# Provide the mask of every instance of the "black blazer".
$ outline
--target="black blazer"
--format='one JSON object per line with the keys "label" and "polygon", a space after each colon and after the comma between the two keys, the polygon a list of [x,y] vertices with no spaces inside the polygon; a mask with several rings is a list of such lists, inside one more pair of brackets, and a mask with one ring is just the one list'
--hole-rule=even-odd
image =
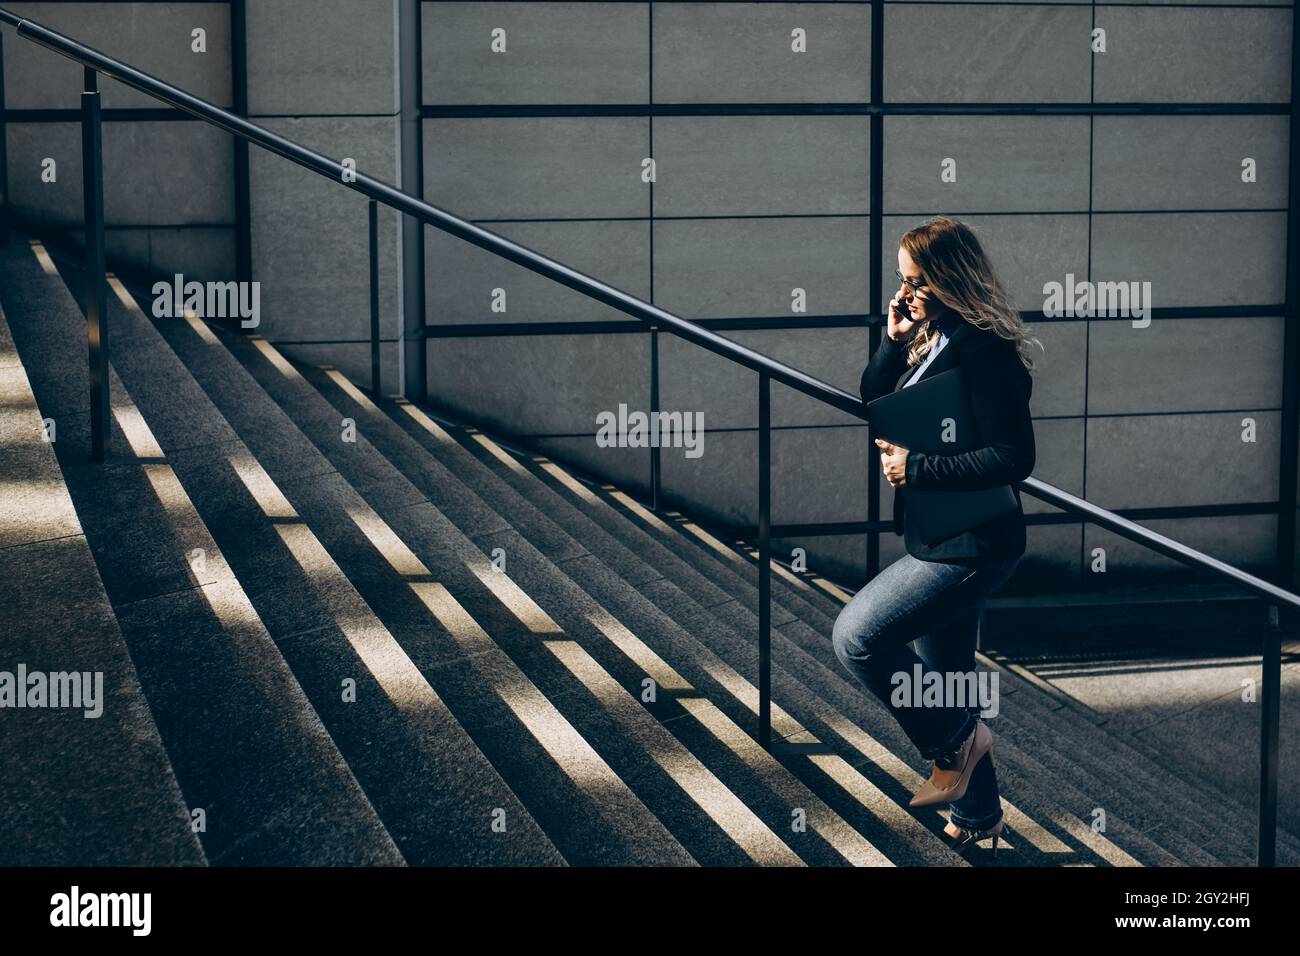
{"label": "black blazer", "polygon": [[[1023,555],[1026,546],[1025,523],[1016,482],[1030,476],[1035,462],[1035,445],[1029,406],[1033,378],[1018,357],[1014,343],[963,320],[922,375],[922,379],[960,365],[970,393],[972,409],[984,447],[957,454],[943,455],[908,452],[905,486],[894,491],[894,532],[903,535],[907,552],[917,558],[937,561],[989,556],[1009,558]],[[906,488],[974,490],[1012,483],[1018,508],[932,546],[925,546],[906,519]],[[863,373],[860,385],[861,398],[868,402],[900,388],[917,369],[906,364],[907,343],[896,343],[886,333]]]}

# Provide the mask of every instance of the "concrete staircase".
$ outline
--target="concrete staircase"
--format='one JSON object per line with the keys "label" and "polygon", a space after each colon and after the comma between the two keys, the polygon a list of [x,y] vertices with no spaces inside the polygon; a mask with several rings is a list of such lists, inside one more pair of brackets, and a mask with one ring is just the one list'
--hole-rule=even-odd
{"label": "concrete staircase", "polygon": [[[71,640],[49,612],[103,585],[98,616],[126,648],[157,731],[150,764],[126,797],[153,815],[58,820],[39,802],[0,815],[0,847],[18,820],[38,834],[81,833],[81,850],[102,839],[123,858],[171,855],[215,864],[806,865],[968,865],[939,840],[946,813],[906,807],[928,769],[886,711],[844,675],[828,639],[844,594],[783,569],[774,582],[774,725],[786,740],[826,742],[835,755],[774,758],[755,743],[757,571],[749,557],[684,518],[656,517],[617,489],[587,482],[552,460],[513,451],[483,432],[410,404],[366,394],[333,369],[298,366],[263,339],[229,335],[196,319],[154,320],[115,279],[110,300],[114,437],[108,465],[86,464],[84,320],[63,276],[39,245],[11,240],[0,256],[0,296],[21,359],[39,412],[59,425],[46,483],[71,498],[89,552],[80,564],[58,557],[57,576],[33,575],[7,539],[0,554],[9,591],[35,597],[6,603],[21,632]],[[1002,713],[991,722],[1011,837],[997,865],[1139,866],[1249,864],[1254,848],[1253,794],[1236,800],[1196,779],[1180,778],[1025,678],[1001,669]],[[4,735],[0,760],[26,760],[35,787],[77,786],[29,759],[27,738]],[[8,862],[51,863],[50,843],[32,836]],[[174,829],[199,808],[206,823],[184,855]],[[113,799],[113,780],[89,779],[77,799]],[[1279,860],[1300,862],[1300,840],[1283,833]],[[11,430],[4,430],[5,480],[10,480]],[[111,740],[79,743],[107,755]]]}
{"label": "concrete staircase", "polygon": [[[0,667],[17,685],[21,668],[28,674],[101,674],[102,686],[76,708],[13,708],[19,693],[27,703],[26,682],[14,688],[15,700],[0,711],[0,865],[191,865],[206,862],[185,805],[62,474],[4,313],[0,311],[0,590]],[[50,310],[38,299],[9,307],[23,323],[41,324]],[[77,401],[68,393],[49,393],[45,407],[75,418]]]}

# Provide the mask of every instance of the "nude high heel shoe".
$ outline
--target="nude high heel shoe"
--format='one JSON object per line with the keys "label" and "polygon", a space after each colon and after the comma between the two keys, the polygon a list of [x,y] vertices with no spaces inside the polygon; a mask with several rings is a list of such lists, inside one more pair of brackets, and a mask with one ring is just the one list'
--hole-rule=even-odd
{"label": "nude high heel shoe", "polygon": [[992,836],[992,858],[996,858],[999,842],[1006,827],[1005,816],[991,827],[973,831],[958,827],[959,833],[956,837],[945,831],[943,835],[945,841],[949,847],[958,853],[964,855],[981,841]]}
{"label": "nude high heel shoe", "polygon": [[974,730],[966,739],[957,753],[952,769],[944,769],[935,764],[930,777],[909,801],[910,807],[923,807],[958,801],[965,795],[975,766],[992,747],[992,733],[982,721],[977,720]]}

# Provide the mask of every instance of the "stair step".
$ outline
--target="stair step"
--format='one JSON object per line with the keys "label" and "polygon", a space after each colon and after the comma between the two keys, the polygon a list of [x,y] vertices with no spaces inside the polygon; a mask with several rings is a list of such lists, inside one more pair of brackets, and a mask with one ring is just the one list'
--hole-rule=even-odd
{"label": "stair step", "polygon": [[[1195,774],[1183,772],[1177,766],[1170,768],[1165,757],[1140,740],[1106,731],[1104,738],[1111,753],[1110,765],[1099,769],[1108,791],[1125,786],[1140,800],[1151,801],[1151,792],[1164,794],[1154,812],[1173,819],[1172,827],[1188,830],[1188,837],[1172,836],[1165,839],[1177,843],[1181,840],[1192,846],[1211,845],[1231,863],[1244,866],[1254,861],[1254,808]],[[1064,700],[1060,692],[1031,694],[1021,701],[1037,713],[1052,713],[1067,704],[1071,713],[1097,724],[1099,715],[1073,700]],[[832,586],[817,590],[814,600],[832,605],[827,619],[831,620],[852,595],[848,592]],[[1279,828],[1279,855],[1288,860],[1300,860],[1300,841],[1283,828]],[[1243,607],[1240,589],[1222,587],[1209,589],[1206,598]],[[1058,746],[1062,739],[1068,740],[1075,730],[1071,723],[1061,723],[1062,714],[1053,732],[1042,737],[1046,746]],[[1150,590],[1130,595],[1134,598],[1159,602],[1179,599]],[[1142,791],[1133,780],[1145,779],[1151,787],[1152,768],[1160,768],[1155,791]],[[1222,833],[1233,833],[1232,846],[1225,846]],[[1042,684],[1017,670],[1024,683]],[[1185,817],[1169,804],[1181,804]],[[714,538],[710,546],[717,548],[725,546]],[[992,660],[983,657],[984,666],[995,666]],[[1122,597],[1114,594],[1111,601],[1095,603],[1114,603]],[[1123,753],[1123,759],[1116,759],[1115,752]],[[1007,599],[1013,605],[1016,599]]]}
{"label": "stair step", "polygon": [[[499,473],[508,476],[514,475],[520,482],[527,479],[518,478],[522,472],[527,470],[524,463],[502,454],[499,448],[491,449],[491,440],[480,434],[472,434],[464,441],[472,450],[475,444],[488,446],[489,453],[481,456],[483,461],[490,462],[494,459],[500,462]],[[547,463],[551,475],[559,485],[567,485],[573,488],[572,494],[578,499],[587,499],[594,507],[598,507],[603,495],[597,493],[575,481],[570,476],[562,473],[554,463]],[[741,608],[738,612],[741,625],[747,628],[747,633],[752,633],[755,622],[751,612]],[[1169,838],[1176,843],[1181,842],[1193,855],[1204,859],[1201,852],[1191,849],[1194,845],[1176,834]],[[1110,777],[1122,780],[1125,769],[1122,767],[1110,772]],[[404,416],[399,412],[406,411],[406,417],[413,417],[412,411],[400,408],[394,414],[399,420]],[[1053,737],[1048,737],[1045,744],[1056,747],[1059,742]],[[547,513],[554,513],[555,509],[552,502],[547,502]],[[822,600],[834,607],[834,601],[827,594]],[[647,525],[658,520],[655,516],[648,516]],[[822,620],[833,620],[833,616],[822,614]],[[665,533],[671,529],[665,522],[664,529]],[[1206,813],[1203,807],[1200,816],[1205,817]],[[824,644],[828,640],[828,636],[821,639]],[[637,542],[633,538],[632,545],[636,546]],[[1050,703],[1046,706],[1059,706]],[[1242,832],[1249,833],[1248,828]],[[718,607],[710,610],[718,611]]]}
{"label": "stair step", "polygon": [[[509,630],[537,656],[551,657],[536,636],[503,606],[466,561],[446,544],[456,529],[397,478],[384,488],[381,462],[352,459],[348,474],[342,476],[230,354],[201,341],[196,328],[164,323],[159,325],[217,402],[239,426],[253,455],[266,458],[267,473],[275,480],[275,445],[285,443],[284,431],[293,428],[295,453],[285,459],[310,462],[316,475],[281,487],[409,658],[509,782],[524,804],[507,818],[535,818],[570,863],[689,863],[692,859],[640,803],[555,706],[556,700],[583,688],[538,689],[493,642]],[[269,375],[283,379],[282,372],[249,342],[231,341],[251,351],[243,357]],[[342,444],[338,416],[331,413],[324,424],[327,444]],[[349,478],[369,489],[371,496],[359,495]],[[489,565],[479,554],[479,570]]]}
{"label": "stair step", "polygon": [[[681,699],[683,678],[666,661],[679,663],[692,655],[695,641],[659,606],[631,586],[624,574],[648,583],[654,576],[634,555],[603,547],[600,559],[575,546],[550,507],[543,513],[434,426],[409,415],[398,415],[416,430],[403,436],[380,408],[334,372],[302,368],[303,374],[317,385],[341,413],[365,422],[365,431],[392,460],[402,460],[405,474],[421,468],[415,460],[408,468],[406,461],[431,453],[515,527],[532,528],[548,542],[559,559],[555,567],[610,612],[606,617],[605,636],[617,635],[620,653],[607,654],[602,660],[622,685],[636,692],[651,673],[671,673],[675,694],[662,701],[642,705],[686,741],[688,732],[696,733],[703,717],[698,707],[690,712],[691,720],[683,719]],[[496,535],[478,539],[485,551],[498,543],[512,556],[528,548],[520,541]],[[792,778],[781,781],[798,806],[813,794]],[[771,777],[767,786],[743,793],[747,804],[757,806],[771,799]],[[753,742],[729,716],[733,740],[746,739]],[[792,806],[787,803],[769,819],[787,820]],[[714,694],[705,694],[699,706],[714,710]],[[739,719],[752,725],[751,716],[742,709]],[[853,854],[840,847],[840,862]],[[605,563],[608,557],[621,573],[617,573]]]}
{"label": "stair step", "polygon": [[[114,453],[106,465],[87,465],[86,412],[63,385],[46,390],[49,381],[80,383],[80,396],[86,396],[85,322],[61,278],[43,268],[29,246],[14,243],[4,247],[0,287],[14,302],[42,302],[41,311],[10,318],[19,353],[39,358],[40,376],[32,381],[37,400],[55,407],[59,428],[55,444],[73,500],[187,806],[204,814],[206,829],[198,833],[209,863],[255,864],[402,863],[401,857],[300,690],[159,449],[152,433],[116,374],[111,376]],[[222,429],[189,407],[192,441],[207,442]],[[113,330],[122,336],[116,355],[130,363],[133,343],[124,328]],[[197,549],[204,561],[190,560]]]}
{"label": "stair step", "polygon": [[[982,645],[1023,662],[1117,660],[1165,656],[1175,649],[1182,656],[1217,656],[1256,652],[1266,624],[1266,602],[1240,588],[1207,580],[1195,588],[1131,589],[1085,593],[996,597],[989,601],[983,626]],[[1132,622],[1141,619],[1145,626],[1135,633]]]}
{"label": "stair step", "polygon": [[988,599],[987,604],[990,609],[1033,608],[1126,608],[1138,604],[1146,605],[1197,604],[1205,606],[1222,602],[1253,602],[1261,599],[1232,584],[1207,582],[1192,587],[1120,588],[1098,591],[995,596]]}
{"label": "stair step", "polygon": [[[373,402],[340,379],[337,373],[317,373],[304,368],[303,373],[314,380],[333,397],[340,412],[346,414],[358,414],[366,408],[375,409]],[[431,450],[442,450],[449,455],[454,453],[454,444],[436,423],[420,420],[421,412],[408,406],[400,406],[392,413],[399,422],[405,421],[412,430],[412,435],[424,437],[426,446]],[[593,576],[598,576],[599,565],[595,558],[569,560],[563,566],[567,568],[578,563],[590,563],[595,566],[589,573],[577,578],[590,590]],[[480,475],[461,474],[462,479],[472,483],[475,489],[486,495],[491,484]],[[557,516],[561,511],[548,502],[546,509],[547,516]],[[632,685],[639,675],[633,671],[624,680],[625,684]],[[680,662],[686,652],[678,649],[673,659]],[[517,515],[512,512],[507,515],[512,524],[517,522]],[[1168,862],[1170,858],[1166,855],[1160,862]],[[607,599],[605,591],[601,591],[602,598]]]}
{"label": "stair step", "polygon": [[[928,770],[886,708],[850,680],[831,651],[830,632],[849,593],[822,579],[773,566],[773,725],[779,741],[818,744],[829,753],[769,755],[755,740],[758,664],[754,650],[758,571],[754,548],[674,512],[654,514],[626,493],[419,406],[371,397],[334,369],[296,365],[267,341],[222,333],[193,318],[152,322],[114,282],[114,451],[108,466],[86,464],[85,384],[71,379],[65,342],[82,323],[65,289],[50,299],[50,275],[10,249],[0,267],[1,290],[19,273],[18,299],[43,312],[41,329],[17,328],[18,343],[40,359],[32,388],[60,413],[60,463],[104,582],[104,603],[136,660],[145,703],[174,762],[182,827],[200,792],[222,824],[189,843],[210,862],[362,862],[515,865],[966,865],[938,839],[946,815],[905,805]],[[980,659],[998,670],[1005,709],[992,723],[1010,838],[996,865],[1172,866],[1251,863],[1252,808],[1164,769],[1143,745],[1108,730],[1106,717],[1074,705],[995,653]],[[274,730],[250,752],[224,753],[250,729],[213,697],[228,686]],[[997,607],[1004,620],[1046,612],[1029,601]],[[1300,841],[1280,833],[1281,861],[1300,861]],[[1110,614],[1120,604],[1098,600],[1088,613]]]}
{"label": "stair step", "polygon": [[[1226,865],[1252,865],[1254,858],[1255,808],[1216,787],[1202,777],[1183,772],[1178,765],[1170,766],[1167,756],[1127,734],[1113,731],[1109,719],[1039,681],[1034,675],[996,655],[978,655],[981,665],[999,670],[1004,694],[1030,689],[1030,693],[1016,695],[1017,711],[1029,713],[1041,726],[1039,735],[1044,747],[1058,748],[1076,738],[1082,721],[1097,726],[1100,736],[1089,733],[1086,739],[1102,757],[1094,768],[1105,792],[1127,792],[1150,807],[1148,813],[1166,823],[1152,824],[1162,832],[1183,830],[1191,843],[1210,849]],[[1300,843],[1293,834],[1279,827],[1279,858],[1300,863]]]}
{"label": "stair step", "polygon": [[[15,709],[16,698],[0,710],[0,776],[4,781],[5,799],[0,802],[0,865],[102,866],[107,865],[204,865],[206,861],[181,793],[87,543],[4,314],[0,310],[0,468],[4,489],[0,497],[0,580],[10,583],[0,609],[4,653],[0,667],[25,701],[27,688],[17,674],[61,674],[88,675],[93,700],[77,695],[78,706]],[[0,297],[8,308],[21,313],[6,284],[0,286]]]}
{"label": "stair step", "polygon": [[[450,585],[452,572],[477,565],[498,590],[487,599],[507,609],[527,594],[527,604],[516,609],[516,627],[489,629],[494,639],[595,748],[612,769],[696,859],[713,863],[798,862],[798,858],[755,815],[670,735],[608,674],[604,648],[608,643],[590,619],[603,609],[498,517],[464,486],[414,444],[407,449],[420,454],[397,470],[371,442],[377,437],[370,421],[359,421],[356,446],[336,440],[342,416],[300,374],[286,375],[268,344],[233,341],[231,347],[260,382],[344,474],[380,478],[387,496],[396,488],[404,500],[416,493],[427,495],[429,519],[411,520],[411,507],[394,508],[379,495],[370,502],[405,543],[421,556],[442,553],[430,564]],[[458,515],[469,529],[429,527],[444,511]],[[506,573],[493,570],[488,559],[494,545],[506,546]],[[467,606],[475,618],[492,609]]]}
{"label": "stair step", "polygon": [[[170,378],[171,392],[187,391],[176,404],[207,403],[221,395],[234,398],[211,408],[240,436],[257,435],[255,449],[238,436],[206,460],[190,462],[182,453],[176,467],[199,508],[203,510],[269,631],[407,861],[423,865],[558,865],[564,860],[453,716],[448,706],[354,586],[345,568],[344,551],[372,564],[380,558],[351,515],[358,513],[359,497],[262,394],[222,346],[179,319],[165,327],[199,379],[195,380],[143,313],[116,302],[112,320],[140,336],[140,352],[167,353],[167,363],[156,357],[140,373]],[[355,693],[345,699],[343,681],[355,681]],[[152,414],[166,420],[170,408],[159,405]],[[388,586],[406,587],[392,572]],[[504,834],[492,829],[504,820]]]}

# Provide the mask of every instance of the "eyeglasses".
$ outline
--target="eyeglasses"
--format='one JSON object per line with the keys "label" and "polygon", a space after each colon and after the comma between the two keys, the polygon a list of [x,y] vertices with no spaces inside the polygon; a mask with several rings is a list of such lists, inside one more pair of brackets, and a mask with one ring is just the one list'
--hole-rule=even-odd
{"label": "eyeglasses", "polygon": [[914,293],[917,291],[927,288],[927,284],[924,279],[914,282],[906,278],[900,271],[896,269],[895,274],[902,284],[907,286]]}

